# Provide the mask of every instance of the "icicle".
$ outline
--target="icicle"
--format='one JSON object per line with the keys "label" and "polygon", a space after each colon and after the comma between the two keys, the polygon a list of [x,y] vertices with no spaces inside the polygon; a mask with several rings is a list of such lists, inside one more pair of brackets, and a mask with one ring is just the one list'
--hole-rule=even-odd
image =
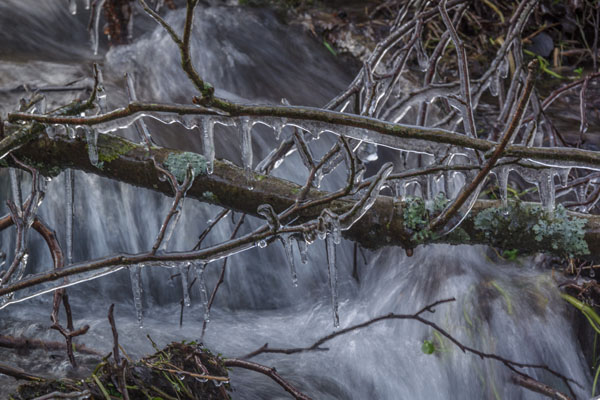
{"label": "icicle", "polygon": [[127,38],[128,42],[131,42],[133,38],[133,34],[134,20],[135,13],[131,12],[129,16],[129,20],[127,24]]}
{"label": "icicle", "polygon": [[504,79],[508,77],[509,71],[509,59],[508,57],[504,57],[500,63],[499,68],[498,66],[499,76],[503,79]]}
{"label": "icicle", "polygon": [[300,257],[302,264],[307,264],[308,258],[307,260],[308,254],[308,245],[306,241],[301,237],[293,236],[293,239],[296,243],[300,256]]}
{"label": "icicle", "polygon": [[423,46],[422,41],[418,40],[417,41],[415,45],[415,50],[417,57],[418,64],[421,71],[426,72],[429,67],[430,62],[429,58],[426,53]]}
{"label": "icicle", "polygon": [[98,85],[96,95],[96,100],[98,103],[98,108],[100,108],[100,113],[104,114],[107,110],[106,105],[106,89],[104,86],[104,79],[102,75],[102,71],[100,71],[100,67],[98,67]]}
{"label": "icicle", "polygon": [[539,175],[539,182],[538,184],[540,200],[543,206],[547,212],[552,213],[554,212],[555,202],[555,195],[554,172],[551,170],[542,170]]}
{"label": "icicle", "polygon": [[65,171],[65,207],[66,229],[66,261],[67,265],[71,265],[73,260],[73,219],[74,211],[73,207],[74,193],[74,185],[73,172],[70,168]]}
{"label": "icicle", "polygon": [[557,170],[557,175],[559,176],[561,184],[564,186],[566,186],[568,182],[569,175],[571,170],[571,168],[561,168]]}
{"label": "icicle", "polygon": [[210,314],[209,316],[210,311],[208,305],[208,293],[205,279],[205,275],[206,263],[196,264],[196,270],[201,293],[201,301],[203,305],[204,311],[203,318],[206,323],[210,322]]}
{"label": "icicle", "polygon": [[90,8],[90,4],[91,0],[84,0],[84,6],[85,10],[89,10]]}
{"label": "icicle", "polygon": [[129,268],[131,282],[132,286],[133,300],[139,327],[142,328],[143,326],[143,292],[141,274],[141,270],[143,266],[134,266]]}
{"label": "icicle", "polygon": [[496,73],[490,77],[489,85],[488,88],[492,96],[497,97],[499,93],[499,89],[500,85],[499,75]]}
{"label": "icicle", "polygon": [[86,126],[82,129],[84,129],[88,150],[88,154],[90,162],[93,166],[98,166],[98,151],[97,146],[98,132],[94,129]]}
{"label": "icicle", "polygon": [[242,159],[243,165],[245,169],[248,180],[250,180],[252,176],[253,153],[252,152],[252,138],[251,134],[252,128],[252,123],[248,117],[243,117],[241,120],[242,146]]}
{"label": "icicle", "polygon": [[335,328],[339,327],[338,300],[338,290],[337,286],[338,274],[336,263],[336,251],[334,239],[328,234],[325,240],[326,242],[327,255],[328,269],[329,283],[331,294],[332,307],[333,319],[333,323]]}
{"label": "icicle", "polygon": [[191,301],[188,288],[188,275],[187,277],[188,270],[191,265],[191,263],[187,263],[186,265],[179,265],[179,270],[181,278],[182,289],[184,304],[188,307],[192,306],[191,305]]}
{"label": "icicle", "polygon": [[91,32],[92,40],[92,48],[94,55],[98,55],[98,51],[100,38],[99,33],[100,35],[99,29],[100,17],[101,13],[105,0],[99,0],[96,4],[93,17],[92,24],[92,34]]}
{"label": "icicle", "polygon": [[214,169],[215,150],[214,139],[214,121],[209,117],[203,118],[202,124],[203,136],[204,154],[208,162],[207,171],[208,174],[212,174]]}
{"label": "icicle", "polygon": [[277,119],[274,119],[271,125],[274,131],[276,140],[280,140],[281,134],[283,130],[284,126],[284,124],[281,120]]}
{"label": "icicle", "polygon": [[501,167],[497,174],[499,184],[500,192],[501,199],[504,207],[506,207],[508,202],[508,180],[510,172],[510,167]]}
{"label": "icicle", "polygon": [[295,264],[291,240],[291,235],[284,237],[279,236],[279,238],[284,248],[286,256],[290,269],[293,284],[296,288],[298,286],[298,282],[296,269]]}
{"label": "icicle", "polygon": [[323,221],[326,232],[330,233],[335,244],[339,244],[341,241],[341,231],[340,220],[337,214],[334,213],[327,209],[325,209],[322,214]]}
{"label": "icicle", "polygon": [[69,11],[72,15],[76,15],[77,13],[77,4],[76,0],[69,0]]}

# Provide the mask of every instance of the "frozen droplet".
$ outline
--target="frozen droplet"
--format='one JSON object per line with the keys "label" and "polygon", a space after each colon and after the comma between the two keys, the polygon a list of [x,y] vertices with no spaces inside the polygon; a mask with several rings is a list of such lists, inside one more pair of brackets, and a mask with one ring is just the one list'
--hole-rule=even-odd
{"label": "frozen droplet", "polygon": [[267,246],[267,242],[264,240],[260,240],[257,245],[258,245],[259,248],[265,248]]}

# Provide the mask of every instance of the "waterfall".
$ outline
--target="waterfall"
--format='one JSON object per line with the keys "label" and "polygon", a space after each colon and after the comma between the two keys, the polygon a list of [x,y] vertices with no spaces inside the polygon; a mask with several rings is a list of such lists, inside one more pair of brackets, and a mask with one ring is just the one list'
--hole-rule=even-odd
{"label": "waterfall", "polygon": [[[550,272],[538,267],[533,256],[517,262],[497,262],[484,246],[433,245],[416,247],[414,257],[407,257],[400,247],[365,252],[366,261],[359,256],[359,283],[353,277],[353,243],[343,240],[336,248],[337,296],[340,329],[388,313],[412,313],[437,300],[454,297],[457,301],[437,306],[435,314],[424,314],[463,343],[517,361],[546,365],[578,381],[582,386],[573,388],[582,399],[589,395],[592,378],[582,350]],[[288,355],[260,355],[255,361],[271,366],[302,391],[316,399],[480,398],[537,399],[541,396],[510,383],[511,372],[500,363],[464,353],[424,324],[409,320],[381,322],[335,339],[325,345],[329,350]],[[0,22],[3,27],[18,26],[17,30],[3,29],[0,35],[0,113],[4,114],[18,105],[19,85],[58,86],[74,81],[90,85],[91,60],[101,63],[109,110],[128,102],[124,73],[132,73],[138,100],[189,103],[194,93],[179,65],[179,52],[161,28],[137,15],[133,43],[107,50],[102,43],[97,57],[88,42],[83,7],[72,17],[65,2],[7,1],[0,5]],[[297,28],[281,25],[269,11],[220,6],[200,7],[192,40],[192,52],[200,74],[215,86],[219,96],[242,102],[278,103],[283,99],[294,105],[321,106],[351,81],[354,72],[321,44]],[[326,240],[318,240],[309,247],[306,264],[293,240],[287,251],[277,242],[232,256],[210,317],[204,343],[214,351],[233,357],[248,353],[268,342],[271,347],[304,347],[333,330]],[[189,293],[192,305],[183,309],[183,327],[179,327],[180,301],[183,295],[180,273],[185,269],[145,267],[139,271],[122,271],[68,289],[76,325],[90,324],[90,333],[75,340],[108,353],[112,344],[106,312],[113,302],[122,345],[130,355],[140,357],[153,351],[146,334],[161,346],[175,340],[199,340],[205,313],[203,286],[196,282]],[[120,252],[138,252],[150,249],[172,200],[154,192],[74,170],[73,260],[80,261]],[[0,310],[0,334],[60,340],[58,333],[50,330],[51,293]],[[187,199],[168,248],[175,250],[190,249],[220,208]],[[145,119],[155,143],[203,154],[203,130]],[[65,176],[65,172],[49,182],[45,201],[40,208],[40,216],[57,232],[61,243],[66,243]],[[232,371],[233,399],[288,398],[281,388],[264,377],[247,371]],[[39,374],[73,374],[63,353],[20,355],[0,348],[0,359]],[[239,132],[230,127],[214,124],[215,155],[243,166]],[[256,124],[252,129],[252,151],[256,165],[278,143],[272,129]],[[43,241],[34,233],[30,234],[28,274],[50,268],[52,261]],[[299,183],[304,181],[306,171],[299,156],[293,155],[273,175]],[[6,200],[12,195],[7,169],[0,169],[0,216],[7,214]],[[228,216],[205,242],[211,244],[228,238],[235,224]],[[219,277],[221,262],[212,262],[203,274],[209,293]],[[0,232],[0,249],[11,256],[15,246],[13,229]],[[527,373],[565,391],[561,382],[538,370],[526,369]],[[167,21],[175,26],[183,26],[184,9],[167,12]],[[0,399],[14,389],[14,380],[0,375]],[[336,170],[324,180],[323,188],[346,177]],[[312,148],[319,156],[336,138],[322,134],[323,149]],[[436,344],[435,354],[424,354],[421,346],[426,339]],[[118,133],[133,140],[140,140],[133,125]],[[290,275],[289,254],[294,258],[297,287]],[[93,368],[92,357],[81,356],[84,367]],[[143,311],[144,328],[138,326],[140,306]],[[52,98],[62,101],[74,93],[65,93]],[[258,226],[259,219],[249,218],[249,226]]]}

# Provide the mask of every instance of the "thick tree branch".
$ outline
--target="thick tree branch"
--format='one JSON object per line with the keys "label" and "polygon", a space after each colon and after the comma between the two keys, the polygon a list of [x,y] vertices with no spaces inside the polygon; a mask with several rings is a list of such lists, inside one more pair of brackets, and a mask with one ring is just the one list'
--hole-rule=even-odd
{"label": "thick tree branch", "polygon": [[[243,105],[216,98],[213,105],[224,112],[199,106],[170,104],[134,102],[105,114],[87,117],[70,117],[20,113],[12,113],[8,115],[9,122],[26,121],[34,121],[46,124],[95,125],[114,121],[137,114],[148,112],[204,116],[217,115],[229,117],[249,116],[254,117],[276,117],[331,124],[333,132],[337,130],[332,126],[366,129],[370,131],[367,136],[359,130],[347,129],[342,132],[346,137],[365,141],[388,147],[410,149],[414,143],[400,141],[404,139],[415,139],[422,143],[431,142],[487,152],[497,147],[495,142],[475,138],[445,130],[401,124],[379,120],[367,117],[310,107],[259,105]],[[508,145],[502,155],[509,157],[526,158],[545,163],[570,163],[574,166],[586,165],[600,170],[600,153],[586,150],[561,148],[533,148],[517,145]],[[10,135],[0,142],[0,156],[16,147]],[[34,139],[35,135],[24,133],[19,134],[26,137],[20,139],[19,143]],[[39,126],[33,125],[40,133]]]}

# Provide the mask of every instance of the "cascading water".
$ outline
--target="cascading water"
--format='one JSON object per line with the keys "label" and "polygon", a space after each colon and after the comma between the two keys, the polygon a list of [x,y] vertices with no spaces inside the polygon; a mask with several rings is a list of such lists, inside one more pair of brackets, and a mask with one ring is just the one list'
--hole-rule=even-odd
{"label": "cascading water", "polygon": [[[438,306],[435,314],[425,314],[466,345],[520,362],[545,364],[582,384],[574,390],[583,399],[590,393],[591,376],[569,322],[565,306],[548,271],[537,269],[532,258],[525,264],[491,262],[484,247],[419,246],[411,259],[398,247],[368,253],[359,270],[360,284],[352,278],[352,245],[345,241],[336,246],[333,234],[308,246],[308,263],[292,239],[283,246],[276,242],[230,257],[224,285],[218,293],[204,340],[207,346],[227,356],[241,356],[267,343],[273,347],[303,347],[332,331],[332,298],[337,298],[340,328],[391,312],[412,313],[434,301],[454,296],[458,301]],[[279,373],[314,399],[480,398],[535,399],[541,396],[510,383],[511,372],[498,362],[465,354],[430,328],[411,320],[382,322],[330,341],[324,351],[285,355],[260,355],[256,361],[276,367]],[[221,96],[241,101],[278,102],[284,97],[292,104],[321,106],[351,79],[351,73],[318,43],[291,28],[280,25],[269,12],[216,6],[199,8],[192,49],[200,74],[213,84]],[[200,278],[190,292],[191,306],[184,309],[183,327],[179,328],[180,301],[183,295],[180,273],[187,273],[187,265],[126,271],[69,288],[76,325],[90,324],[90,332],[76,341],[108,353],[112,341],[105,315],[109,305],[114,302],[122,346],[134,357],[153,352],[146,333],[162,346],[170,341],[199,339],[205,317],[206,282],[209,292],[218,278],[221,261],[192,267],[187,279]],[[89,48],[83,21],[87,16],[72,17],[66,4],[9,0],[0,5],[0,71],[0,112],[5,113],[18,105],[19,85],[62,85],[91,75],[90,60],[99,60]],[[137,252],[150,249],[172,200],[153,192],[74,171],[73,260],[78,261],[120,252]],[[109,50],[101,61],[109,110],[129,101],[123,74],[130,73],[138,99],[183,102],[195,94],[180,68],[178,51],[164,31],[139,16],[135,43]],[[52,296],[48,294],[0,310],[0,334],[60,340],[58,333],[48,330]],[[245,166],[266,156],[276,142],[272,131],[257,124],[252,131],[252,149],[241,152],[238,132],[215,124],[215,155]],[[193,200],[187,200],[168,249],[188,250],[219,209]],[[0,360],[40,374],[74,374],[62,352],[35,353],[25,357],[0,348]],[[203,133],[199,128],[188,130],[177,124],[165,125],[150,119],[146,121],[155,143],[202,153]],[[233,398],[246,399],[288,398],[282,389],[264,377],[251,372],[232,371]],[[50,182],[40,214],[66,244],[65,172]],[[39,236],[31,234],[27,274],[47,268],[52,262]],[[306,173],[300,156],[294,153],[274,174],[301,183]],[[11,196],[10,181],[6,169],[0,170],[0,212],[6,214],[5,200]],[[228,219],[217,226],[207,243],[228,239],[235,224]],[[525,372],[566,392],[560,381],[537,370],[529,369]],[[0,232],[2,251],[14,252],[14,230]],[[0,398],[15,388],[13,379],[0,376]],[[184,10],[169,12],[166,19],[175,26],[183,26]],[[423,340],[431,340],[438,349],[432,356],[421,351]],[[324,187],[346,177],[336,170],[324,179]],[[133,125],[119,133],[139,140]],[[85,367],[93,367],[93,358],[79,355]],[[286,258],[291,252],[295,261],[292,275]],[[323,133],[321,140],[329,144],[333,141]],[[323,152],[311,144],[317,156]]]}

